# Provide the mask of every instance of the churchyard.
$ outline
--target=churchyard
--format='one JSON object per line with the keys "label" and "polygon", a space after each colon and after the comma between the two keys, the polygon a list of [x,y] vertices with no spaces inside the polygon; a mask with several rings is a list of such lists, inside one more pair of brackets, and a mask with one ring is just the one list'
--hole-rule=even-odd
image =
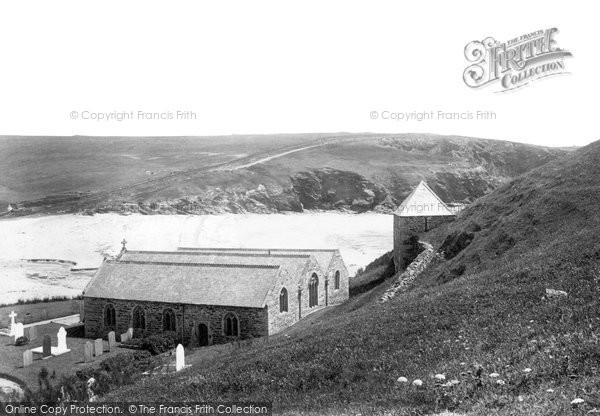
{"label": "churchyard", "polygon": [[[36,388],[39,371],[43,367],[47,368],[51,376],[55,374],[57,379],[62,375],[72,374],[80,369],[98,362],[105,358],[117,354],[124,349],[114,348],[109,353],[107,340],[102,341],[103,354],[97,357],[93,356],[94,348],[92,348],[92,355],[89,361],[85,361],[84,352],[86,343],[94,344],[94,340],[65,336],[67,351],[59,355],[43,358],[43,346],[45,337],[49,337],[52,350],[56,351],[59,346],[58,333],[63,326],[54,322],[36,326],[36,338],[32,340],[26,345],[18,346],[14,345],[14,337],[0,336],[0,376],[6,374],[16,378],[32,388]],[[25,367],[23,362],[28,360],[26,351],[32,350],[36,351],[31,354],[31,364]],[[29,328],[25,328],[24,333],[27,337]]]}
{"label": "churchyard", "polygon": [[[130,348],[123,348],[117,340],[130,340],[133,335],[133,328],[122,334],[109,333],[106,339],[95,339],[67,336],[65,325],[55,322],[43,323],[36,325],[24,325],[19,320],[19,315],[11,311],[8,321],[8,329],[3,329],[0,338],[0,379],[17,381],[21,386],[25,385],[34,391],[38,389],[40,369],[45,368],[53,384],[58,384],[62,377],[75,374],[79,370],[98,368],[102,361],[121,354],[131,352]],[[175,349],[162,354],[155,362],[159,366],[149,373],[160,373],[180,371],[191,366],[190,362],[206,362],[236,346],[227,346],[221,345],[206,349],[206,351],[199,350],[191,354],[192,360],[187,355],[192,351],[186,351],[180,343]],[[17,340],[27,336],[29,342],[22,346]]]}

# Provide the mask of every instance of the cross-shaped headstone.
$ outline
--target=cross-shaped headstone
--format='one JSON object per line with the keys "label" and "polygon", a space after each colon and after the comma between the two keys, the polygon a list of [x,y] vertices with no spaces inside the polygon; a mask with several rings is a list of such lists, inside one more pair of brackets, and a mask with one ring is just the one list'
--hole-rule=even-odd
{"label": "cross-shaped headstone", "polygon": [[122,251],[125,251],[126,250],[126,246],[127,242],[124,238],[121,243],[122,245]]}

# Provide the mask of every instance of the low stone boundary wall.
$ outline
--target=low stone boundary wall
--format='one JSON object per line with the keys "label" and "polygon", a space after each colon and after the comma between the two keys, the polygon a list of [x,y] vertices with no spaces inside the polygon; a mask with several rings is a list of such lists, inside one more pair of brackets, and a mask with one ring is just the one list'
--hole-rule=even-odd
{"label": "low stone boundary wall", "polygon": [[379,303],[383,303],[393,298],[397,293],[406,289],[427,266],[436,255],[432,245],[421,240],[420,243],[424,249],[410,264],[403,273],[398,276],[390,288],[383,294],[379,300]]}

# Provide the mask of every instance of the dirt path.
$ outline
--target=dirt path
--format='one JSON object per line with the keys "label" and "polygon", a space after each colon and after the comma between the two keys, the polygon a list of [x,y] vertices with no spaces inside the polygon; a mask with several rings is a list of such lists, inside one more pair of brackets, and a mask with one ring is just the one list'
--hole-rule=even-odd
{"label": "dirt path", "polygon": [[263,158],[256,161],[228,169],[225,169],[232,171],[247,168],[259,164],[278,158],[284,156],[294,153],[309,149],[323,146],[328,143],[322,143],[320,144],[313,145],[287,151],[274,155]]}

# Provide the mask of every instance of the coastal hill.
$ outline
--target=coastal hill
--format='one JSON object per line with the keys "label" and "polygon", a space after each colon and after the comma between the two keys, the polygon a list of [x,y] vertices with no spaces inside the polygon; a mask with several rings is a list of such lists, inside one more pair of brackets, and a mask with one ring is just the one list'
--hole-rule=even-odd
{"label": "coastal hill", "polygon": [[139,212],[147,214],[194,214],[232,212],[270,213],[310,209],[363,211],[376,210],[388,212],[396,207],[420,179],[425,179],[441,198],[449,202],[467,203],[491,191],[511,178],[565,154],[568,150],[492,140],[423,134],[338,134],[259,135],[208,137],[0,137],[0,214],[7,211],[9,203],[13,210],[8,216],[81,212]]}
{"label": "coastal hill", "polygon": [[[384,303],[377,302],[393,282],[388,281],[305,324],[265,343],[255,343],[177,374],[154,378],[110,394],[105,400],[218,400],[273,401],[278,414],[351,414],[360,413],[429,414],[449,409],[459,414],[512,415],[585,414],[600,408],[599,378],[600,300],[600,217],[596,211],[600,203],[600,142],[596,142],[511,180],[475,202],[459,214],[458,220],[421,237],[433,244],[438,256],[407,290]],[[446,381],[436,383],[434,375],[443,374]],[[418,378],[424,383],[419,388],[409,383]],[[408,384],[397,380],[406,376]],[[581,398],[581,405],[570,403]]]}

